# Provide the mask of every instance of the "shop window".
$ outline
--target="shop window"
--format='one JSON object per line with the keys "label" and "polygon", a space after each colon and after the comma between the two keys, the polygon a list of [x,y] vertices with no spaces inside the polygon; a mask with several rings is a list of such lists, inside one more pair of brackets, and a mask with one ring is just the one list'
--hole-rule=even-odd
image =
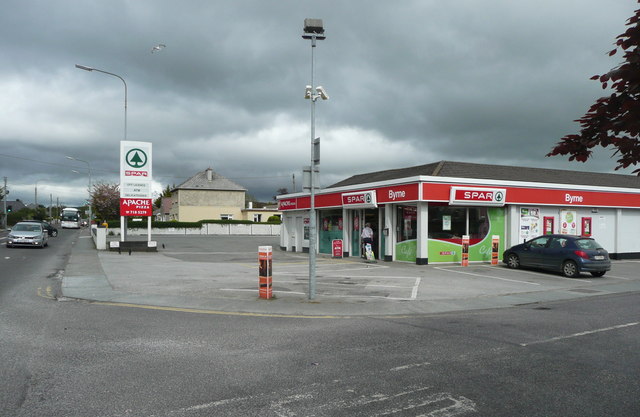
{"label": "shop window", "polygon": [[466,208],[454,207],[446,205],[438,206],[430,204],[428,217],[429,219],[429,238],[449,240],[452,239],[460,240],[466,233]]}
{"label": "shop window", "polygon": [[343,224],[342,210],[324,210],[320,212],[319,239],[319,253],[332,253],[332,239],[341,239],[343,238],[342,234]]}
{"label": "shop window", "polygon": [[415,240],[417,237],[417,208],[410,206],[399,206],[397,209],[397,241],[400,242],[408,240]]}
{"label": "shop window", "polygon": [[444,240],[456,243],[461,243],[462,235],[470,235],[470,244],[474,244],[484,239],[490,231],[490,225],[487,208],[481,207],[457,207],[445,205],[437,205],[433,203],[429,205],[429,238],[434,239]]}

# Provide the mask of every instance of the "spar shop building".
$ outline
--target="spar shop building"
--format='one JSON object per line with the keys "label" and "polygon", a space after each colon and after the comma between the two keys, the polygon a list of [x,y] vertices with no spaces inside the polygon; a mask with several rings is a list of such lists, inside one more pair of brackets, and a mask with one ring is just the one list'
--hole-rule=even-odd
{"label": "spar shop building", "polygon": [[[640,258],[640,180],[637,176],[441,161],[436,163],[356,175],[316,192],[315,203],[318,230],[316,247],[319,253],[332,254],[335,240],[341,240],[343,256],[362,256],[361,230],[369,222],[374,232],[374,251],[376,258],[388,261],[404,261],[419,264],[461,262],[463,236],[469,236],[469,262],[490,262],[492,246],[497,244],[500,257],[504,249],[542,234],[558,233],[591,236],[607,249],[613,259]],[[309,251],[310,197],[306,192],[278,196],[279,208],[283,215],[280,244],[283,250],[300,252]]]}

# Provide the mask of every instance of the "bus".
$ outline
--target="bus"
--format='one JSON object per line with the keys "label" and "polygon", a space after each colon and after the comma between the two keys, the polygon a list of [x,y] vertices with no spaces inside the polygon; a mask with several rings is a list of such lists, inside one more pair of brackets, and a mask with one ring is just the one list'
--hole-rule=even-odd
{"label": "bus", "polygon": [[61,228],[81,228],[81,221],[79,211],[77,208],[63,208],[61,215]]}

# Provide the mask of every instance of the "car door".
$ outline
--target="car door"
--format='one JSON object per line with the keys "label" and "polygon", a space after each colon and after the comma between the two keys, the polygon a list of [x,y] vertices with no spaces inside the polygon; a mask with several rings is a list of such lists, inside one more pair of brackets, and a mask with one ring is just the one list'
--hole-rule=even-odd
{"label": "car door", "polygon": [[546,269],[559,270],[564,259],[566,259],[566,255],[569,250],[568,247],[570,243],[569,239],[560,236],[551,238],[546,247],[541,250],[540,259],[540,264],[539,266]]}
{"label": "car door", "polygon": [[520,261],[523,266],[539,267],[542,263],[543,251],[546,247],[550,238],[547,236],[542,236],[537,238],[533,239],[526,244],[524,249],[520,256]]}

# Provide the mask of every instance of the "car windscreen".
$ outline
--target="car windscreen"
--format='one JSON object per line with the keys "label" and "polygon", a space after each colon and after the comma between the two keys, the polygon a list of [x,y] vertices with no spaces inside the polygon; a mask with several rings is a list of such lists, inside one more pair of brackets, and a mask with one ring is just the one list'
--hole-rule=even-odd
{"label": "car windscreen", "polygon": [[40,226],[37,224],[17,224],[11,229],[14,231],[22,231],[37,232],[41,230]]}
{"label": "car windscreen", "polygon": [[575,242],[576,246],[581,249],[587,249],[585,250],[592,249],[602,249],[602,246],[593,239],[576,239]]}

